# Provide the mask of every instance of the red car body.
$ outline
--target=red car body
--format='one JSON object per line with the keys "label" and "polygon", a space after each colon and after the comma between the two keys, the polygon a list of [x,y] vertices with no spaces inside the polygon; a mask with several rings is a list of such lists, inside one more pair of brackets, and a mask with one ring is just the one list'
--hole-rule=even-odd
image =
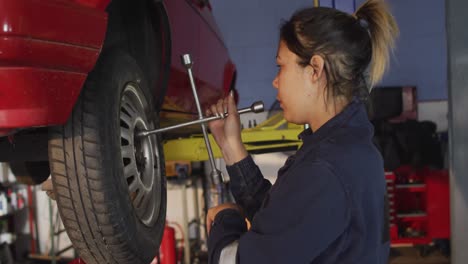
{"label": "red car body", "polygon": [[[17,131],[25,128],[61,125],[66,122],[80,93],[88,74],[93,68],[103,48],[108,22],[108,16],[106,9],[111,0],[0,0],[0,136],[10,135]],[[163,120],[173,118],[173,113],[194,113],[196,108],[186,72],[178,56],[190,52],[194,61],[194,71],[201,103],[205,105],[212,103],[230,89],[234,80],[235,67],[230,59],[213,19],[209,3],[201,0],[166,0],[161,2],[169,20],[170,46],[170,70],[162,110],[161,115]]]}

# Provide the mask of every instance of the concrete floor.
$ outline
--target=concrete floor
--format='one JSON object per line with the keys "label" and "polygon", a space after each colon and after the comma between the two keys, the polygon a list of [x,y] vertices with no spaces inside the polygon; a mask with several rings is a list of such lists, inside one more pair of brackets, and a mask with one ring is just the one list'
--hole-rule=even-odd
{"label": "concrete floor", "polygon": [[392,248],[392,252],[390,258],[389,264],[450,264],[450,259],[442,255],[439,251],[435,250],[425,257],[421,257],[418,250],[412,247],[410,248]]}

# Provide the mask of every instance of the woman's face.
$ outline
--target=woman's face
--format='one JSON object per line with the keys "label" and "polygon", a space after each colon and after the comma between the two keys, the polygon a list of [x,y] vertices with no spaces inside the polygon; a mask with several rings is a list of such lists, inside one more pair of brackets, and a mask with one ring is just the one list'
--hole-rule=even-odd
{"label": "woman's face", "polygon": [[286,44],[282,41],[280,41],[277,56],[277,64],[279,68],[276,76],[273,81],[273,85],[278,91],[277,98],[284,113],[284,118],[291,123],[302,124],[308,123],[316,105],[315,103],[318,95],[317,90],[312,78],[313,70],[312,66],[302,67],[298,64],[298,56],[289,50]]}

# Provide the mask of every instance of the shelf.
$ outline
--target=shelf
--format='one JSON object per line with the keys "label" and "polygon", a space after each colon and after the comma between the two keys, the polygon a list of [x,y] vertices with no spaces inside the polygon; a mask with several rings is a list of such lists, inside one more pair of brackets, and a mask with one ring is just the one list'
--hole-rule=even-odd
{"label": "shelf", "polygon": [[426,187],[426,184],[422,183],[423,184],[396,184],[396,188],[402,189],[403,188],[421,188]]}
{"label": "shelf", "polygon": [[391,245],[392,247],[397,246],[411,245],[415,245],[422,244],[420,245],[428,244],[432,242],[432,239],[431,239],[427,237],[416,237],[412,238],[408,237],[409,238],[403,238],[393,239]]}
{"label": "shelf", "polygon": [[426,184],[398,184],[394,186],[397,188],[395,189],[402,190],[407,190],[410,192],[422,192],[426,191]]}
{"label": "shelf", "polygon": [[401,213],[397,214],[397,218],[404,220],[426,220],[427,218],[427,214],[424,212],[419,212],[417,213]]}
{"label": "shelf", "polygon": [[37,254],[30,254],[28,257],[29,259],[34,260],[50,261],[52,260],[61,261],[65,259],[66,260],[70,260],[69,258],[65,258],[58,256],[41,255]]}
{"label": "shelf", "polygon": [[20,209],[10,211],[6,214],[0,215],[0,220],[5,219],[9,217],[13,216],[19,213],[28,208],[29,207],[25,206]]}

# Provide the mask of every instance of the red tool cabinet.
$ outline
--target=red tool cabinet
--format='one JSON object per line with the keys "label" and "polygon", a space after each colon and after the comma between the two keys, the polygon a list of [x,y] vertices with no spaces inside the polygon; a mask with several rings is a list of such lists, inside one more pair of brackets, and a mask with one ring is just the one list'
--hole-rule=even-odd
{"label": "red tool cabinet", "polygon": [[427,245],[431,243],[436,239],[450,239],[449,183],[448,170],[433,170],[426,167],[418,169],[408,166],[402,166],[394,171],[386,173],[387,188],[389,200],[390,216],[390,228],[391,242],[392,246],[411,245]]}

